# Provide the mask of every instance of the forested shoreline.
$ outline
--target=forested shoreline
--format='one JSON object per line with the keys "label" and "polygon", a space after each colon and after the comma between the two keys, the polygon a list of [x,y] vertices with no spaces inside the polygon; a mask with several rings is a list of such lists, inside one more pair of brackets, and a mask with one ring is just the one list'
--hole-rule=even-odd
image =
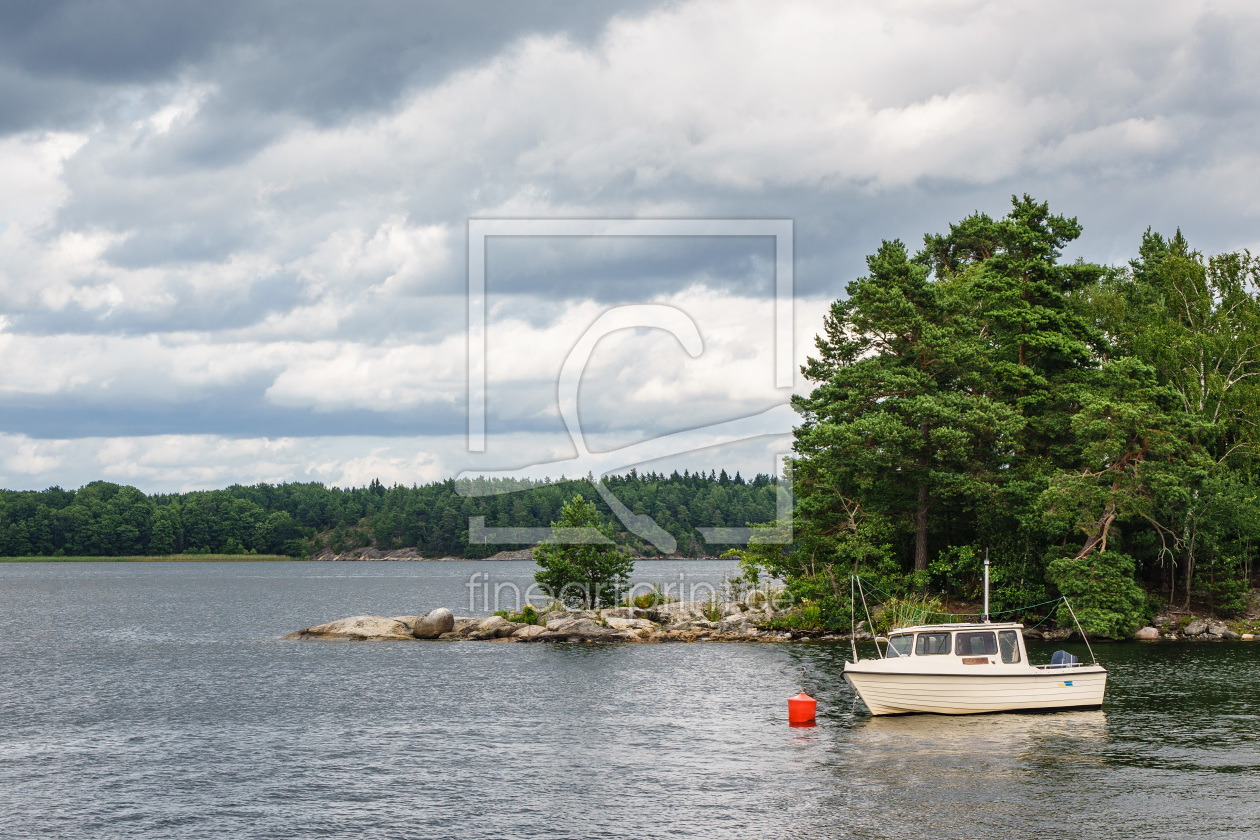
{"label": "forested shoreline", "polygon": [[[98,481],[76,490],[0,491],[0,556],[162,556],[174,554],[280,554],[303,558],[324,550],[338,551],[373,545],[382,550],[415,547],[422,556],[480,558],[523,545],[481,545],[468,543],[469,517],[484,516],[489,527],[546,527],[558,518],[564,503],[579,493],[591,498],[611,524],[617,541],[641,556],[653,556],[655,549],[625,531],[586,481],[523,481],[497,487],[508,492],[468,496],[473,485],[450,480],[422,485],[388,487],[375,480],[365,487],[341,488],[315,483],[236,485],[220,490],[146,495],[137,488]],[[774,519],[777,479],[761,474],[749,480],[719,472],[609,476],[602,480],[633,513],[648,515],[678,539],[678,553],[686,557],[710,554],[696,528],[743,525]],[[479,479],[479,494],[488,488]]]}
{"label": "forested shoreline", "polygon": [[1168,606],[1186,609],[1192,600],[1224,616],[1246,612],[1260,526],[1257,420],[1260,403],[1260,267],[1248,251],[1207,256],[1195,250],[1179,231],[1168,237],[1147,229],[1127,266],[1061,261],[1061,249],[1082,235],[1081,224],[1024,195],[1003,219],[976,212],[911,252],[901,241],[885,241],[868,260],[868,274],[848,284],[846,297],[834,303],[804,371],[814,390],[794,400],[801,417],[790,469],[797,507],[792,546],[762,545],[744,553],[746,564],[786,578],[799,597],[814,601],[830,622],[848,623],[848,574],[861,573],[893,598],[918,600],[928,606],[951,597],[977,597],[984,551],[992,560],[995,611],[1069,595],[1090,632],[1123,638]]}

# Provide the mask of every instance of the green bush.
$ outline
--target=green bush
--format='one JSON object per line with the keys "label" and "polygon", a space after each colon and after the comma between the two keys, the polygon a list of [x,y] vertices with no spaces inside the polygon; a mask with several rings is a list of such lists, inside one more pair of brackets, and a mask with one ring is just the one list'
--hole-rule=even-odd
{"label": "green bush", "polygon": [[508,610],[500,610],[492,613],[514,623],[522,623],[530,625],[534,625],[538,624],[540,617],[537,611],[532,605],[526,604],[520,612],[514,613]]}
{"label": "green bush", "polygon": [[777,630],[804,631],[814,631],[830,629],[834,629],[828,622],[826,612],[821,604],[806,599],[798,607],[775,616],[768,623],[769,628]]}
{"label": "green bush", "polygon": [[620,605],[642,609],[648,609],[679,600],[675,597],[664,593],[659,583],[654,585],[650,592],[645,593],[626,598]]}
{"label": "green bush", "polygon": [[[1134,580],[1135,561],[1127,555],[1117,552],[1092,553],[1084,558],[1057,558],[1047,565],[1047,578],[1070,600],[1081,625],[1087,634],[1119,639],[1130,636],[1149,618],[1147,596]],[[1066,606],[1061,605],[1055,617],[1061,627],[1073,627],[1072,616]]]}
{"label": "green bush", "polygon": [[1226,557],[1209,565],[1207,580],[1200,585],[1208,596],[1214,610],[1222,615],[1235,616],[1246,611],[1249,603],[1249,583],[1243,573],[1238,558]]}
{"label": "green bush", "polygon": [[703,611],[708,621],[716,623],[720,621],[723,617],[720,603],[715,595],[711,597],[705,606]]}

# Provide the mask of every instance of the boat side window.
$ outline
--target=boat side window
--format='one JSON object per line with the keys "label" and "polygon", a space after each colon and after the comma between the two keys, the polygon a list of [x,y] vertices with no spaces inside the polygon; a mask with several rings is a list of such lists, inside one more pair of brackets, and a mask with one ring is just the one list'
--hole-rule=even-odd
{"label": "boat side window", "polygon": [[957,642],[956,651],[959,656],[993,655],[997,653],[997,645],[995,634],[991,631],[981,631],[977,632],[961,632],[957,634]]}
{"label": "boat side window", "polygon": [[917,656],[938,655],[949,654],[951,649],[951,633],[918,633],[916,641],[915,653]]}
{"label": "boat side window", "polygon": [[905,634],[890,637],[888,645],[888,650],[891,656],[909,656],[913,640],[913,635]]}
{"label": "boat side window", "polygon": [[1004,630],[999,632],[998,636],[1002,662],[1009,664],[1020,662],[1020,652],[1016,630]]}

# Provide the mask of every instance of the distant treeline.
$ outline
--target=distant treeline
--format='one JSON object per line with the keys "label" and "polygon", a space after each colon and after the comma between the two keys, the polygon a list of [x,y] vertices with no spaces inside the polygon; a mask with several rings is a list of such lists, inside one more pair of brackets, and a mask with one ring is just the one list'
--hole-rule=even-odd
{"label": "distant treeline", "polygon": [[[467,495],[470,486],[450,480],[422,485],[386,487],[377,479],[365,487],[343,489],[316,483],[235,485],[222,490],[147,495],[135,488],[97,480],[77,490],[0,491],[0,556],[129,556],[186,553],[311,555],[326,548],[338,551],[374,544],[383,551],[414,546],[424,556],[484,557],[514,545],[470,545],[469,517],[484,516],[489,527],[546,527],[556,520],[565,501],[580,493],[595,501],[622,543],[639,553],[651,554],[653,549],[623,529],[587,481],[547,480],[498,484],[513,491],[484,497]],[[678,551],[687,556],[707,553],[697,528],[715,526],[738,527],[775,519],[776,479],[762,474],[750,481],[725,473],[631,474],[606,478],[602,481],[631,512],[648,515],[678,539]]]}

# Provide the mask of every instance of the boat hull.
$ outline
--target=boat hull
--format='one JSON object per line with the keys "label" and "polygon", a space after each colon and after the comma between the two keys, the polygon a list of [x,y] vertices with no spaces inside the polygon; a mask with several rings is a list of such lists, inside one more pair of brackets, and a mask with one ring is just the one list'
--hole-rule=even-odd
{"label": "boat hull", "polygon": [[955,715],[1016,711],[1043,711],[1098,708],[1102,706],[1108,672],[1100,666],[1082,667],[1023,674],[1000,674],[978,675],[882,672],[847,668],[843,676],[854,688],[872,715],[929,713]]}

